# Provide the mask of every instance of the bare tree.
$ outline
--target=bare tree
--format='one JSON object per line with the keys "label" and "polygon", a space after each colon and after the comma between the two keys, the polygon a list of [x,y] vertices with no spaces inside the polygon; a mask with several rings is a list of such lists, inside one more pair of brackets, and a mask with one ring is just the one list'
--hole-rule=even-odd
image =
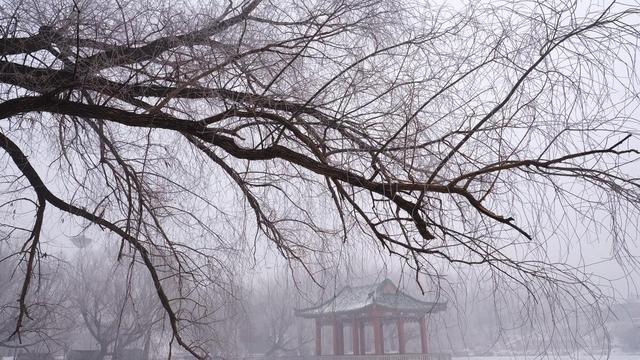
{"label": "bare tree", "polygon": [[16,256],[17,250],[12,247],[7,236],[0,243],[0,307],[0,354],[14,354],[28,350],[32,351],[53,352],[63,347],[65,333],[70,329],[72,322],[67,316],[67,310],[65,300],[67,293],[66,284],[57,280],[63,274],[61,262],[51,256],[40,264],[39,272],[40,276],[31,292],[30,300],[25,305],[26,314],[20,327],[20,333],[16,333],[21,304],[16,301],[19,297],[21,280],[24,276]]}
{"label": "bare tree", "polygon": [[186,310],[194,290],[205,284],[223,289],[229,264],[256,246],[254,239],[269,239],[283,256],[313,273],[319,257],[344,243],[368,241],[381,251],[396,255],[418,274],[436,275],[432,264],[447,263],[480,267],[529,290],[529,295],[591,301],[599,296],[578,265],[555,257],[555,248],[580,246],[579,240],[598,238],[610,242],[614,257],[629,264],[628,249],[637,232],[639,183],[630,168],[638,160],[636,148],[638,93],[638,6],[613,2],[599,6],[570,1],[490,1],[450,7],[421,2],[367,0],[195,2],[77,1],[5,0],[0,8],[0,119],[0,145],[3,149],[2,206],[16,205],[35,216],[29,227],[4,219],[2,226],[23,236],[23,275],[16,329],[21,330],[39,258],[39,244],[45,218],[60,216],[78,225],[93,225],[120,237],[120,254],[135,254],[148,270],[177,342],[196,356],[205,357],[205,349],[181,330],[194,313]]}
{"label": "bare tree", "polygon": [[148,278],[147,274],[136,271],[135,263],[123,264],[111,264],[104,255],[104,246],[100,253],[85,251],[81,251],[75,265],[69,271],[70,288],[69,297],[70,304],[69,308],[79,319],[77,329],[83,329],[94,339],[98,346],[98,360],[108,355],[113,359],[121,358],[126,349],[133,347],[142,350],[147,360],[153,335],[161,337],[160,330],[165,315],[154,293],[154,289]]}
{"label": "bare tree", "polygon": [[[295,316],[295,309],[305,307],[301,301],[300,288],[294,287],[293,281],[288,281],[288,274],[274,274],[269,278],[256,282],[251,289],[245,290],[248,294],[244,297],[246,319],[243,323],[240,332],[242,336],[240,340],[246,353],[255,354],[262,354],[266,357],[271,357],[279,355],[310,355],[313,344],[313,330],[311,323]],[[296,285],[301,286],[298,282]]]}

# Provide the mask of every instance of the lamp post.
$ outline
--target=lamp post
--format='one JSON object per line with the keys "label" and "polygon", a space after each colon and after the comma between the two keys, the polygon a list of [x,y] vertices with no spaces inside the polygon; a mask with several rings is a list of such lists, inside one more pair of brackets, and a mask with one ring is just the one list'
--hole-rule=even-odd
{"label": "lamp post", "polygon": [[82,234],[78,235],[70,238],[71,241],[77,248],[82,249],[86,248],[86,247],[94,240]]}

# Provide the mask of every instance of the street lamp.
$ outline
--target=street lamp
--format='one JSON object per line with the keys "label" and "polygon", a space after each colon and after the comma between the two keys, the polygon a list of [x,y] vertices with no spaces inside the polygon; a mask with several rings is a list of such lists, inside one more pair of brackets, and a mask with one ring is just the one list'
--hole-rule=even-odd
{"label": "street lamp", "polygon": [[88,245],[94,240],[82,234],[78,235],[70,238],[71,242],[78,248],[82,249],[88,246]]}

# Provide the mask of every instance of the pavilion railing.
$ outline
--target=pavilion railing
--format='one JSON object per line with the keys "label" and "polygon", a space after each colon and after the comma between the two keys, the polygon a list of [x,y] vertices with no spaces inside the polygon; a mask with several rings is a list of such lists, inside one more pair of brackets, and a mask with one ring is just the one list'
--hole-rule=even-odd
{"label": "pavilion railing", "polygon": [[274,357],[252,356],[235,360],[451,360],[451,355],[443,353],[429,353],[427,354],[384,354],[378,355],[374,354],[356,355],[327,355],[315,356],[311,355],[303,356],[272,356]]}

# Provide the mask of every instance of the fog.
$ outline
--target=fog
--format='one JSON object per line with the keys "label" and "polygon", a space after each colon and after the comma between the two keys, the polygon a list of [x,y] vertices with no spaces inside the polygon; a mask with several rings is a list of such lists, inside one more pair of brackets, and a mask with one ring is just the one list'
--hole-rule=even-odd
{"label": "fog", "polygon": [[189,359],[270,360],[631,359],[640,358],[640,65],[640,4],[636,1],[532,1],[242,0],[225,1],[41,0],[0,0],[0,360],[130,360]]}

